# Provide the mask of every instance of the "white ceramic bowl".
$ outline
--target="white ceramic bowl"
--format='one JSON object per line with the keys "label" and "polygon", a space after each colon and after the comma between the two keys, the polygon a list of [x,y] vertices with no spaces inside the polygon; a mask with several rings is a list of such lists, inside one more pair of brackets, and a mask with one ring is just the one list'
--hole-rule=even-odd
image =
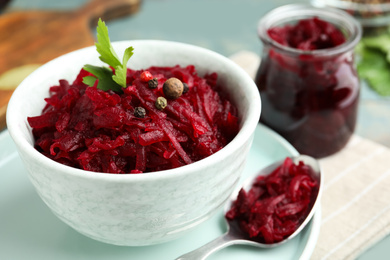
{"label": "white ceramic bowl", "polygon": [[214,52],[198,47],[180,43],[148,40],[144,41],[126,41],[112,43],[120,58],[127,47],[133,46],[135,51],[127,66],[133,69],[143,69],[153,66],[195,65],[200,75],[213,71],[218,73],[220,84],[231,96],[233,102],[239,110],[240,130],[237,136],[225,147],[213,155],[192,164],[171,170],[142,174],[113,174],[88,172],[63,165],[49,159],[34,149],[31,129],[26,120],[28,116],[40,115],[50,86],[57,84],[59,79],[66,79],[72,82],[84,64],[102,65],[95,47],[88,47],[62,56],[47,63],[28,76],[16,89],[9,103],[7,111],[7,122],[8,130],[28,171],[30,179],[42,199],[53,212],[57,216],[74,229],[87,236],[100,241],[113,244],[134,246],[156,244],[174,239],[195,227],[210,217],[223,206],[236,184],[245,165],[246,157],[251,145],[255,128],[259,120],[261,107],[259,94],[254,83],[247,73],[230,60]]}

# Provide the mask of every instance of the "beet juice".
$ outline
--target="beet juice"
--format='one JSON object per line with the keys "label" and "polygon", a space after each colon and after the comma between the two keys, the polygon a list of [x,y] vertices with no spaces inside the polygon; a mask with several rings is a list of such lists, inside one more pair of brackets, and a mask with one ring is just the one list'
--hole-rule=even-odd
{"label": "beet juice", "polygon": [[306,5],[288,5],[276,9],[267,14],[259,23],[258,33],[263,45],[262,59],[255,80],[261,95],[262,105],[262,113],[260,121],[273,129],[289,141],[300,153],[310,155],[317,158],[325,157],[338,151],[345,146],[354,131],[357,115],[359,92],[359,80],[354,65],[354,48],[360,39],[361,35],[360,25],[350,16],[338,10],[311,7]]}

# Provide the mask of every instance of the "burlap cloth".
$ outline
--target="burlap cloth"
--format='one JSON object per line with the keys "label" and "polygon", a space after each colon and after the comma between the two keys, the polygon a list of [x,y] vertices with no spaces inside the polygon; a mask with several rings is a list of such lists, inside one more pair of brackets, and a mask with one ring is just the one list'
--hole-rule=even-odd
{"label": "burlap cloth", "polygon": [[[331,260],[344,259],[354,259],[362,252],[389,234],[390,228],[390,149],[382,145],[358,136],[354,135],[344,149],[333,155],[319,161],[324,172],[324,188],[321,202],[322,212],[322,217],[319,237],[311,259]],[[229,57],[248,72],[253,78],[259,65],[260,59],[256,53],[243,51]]]}

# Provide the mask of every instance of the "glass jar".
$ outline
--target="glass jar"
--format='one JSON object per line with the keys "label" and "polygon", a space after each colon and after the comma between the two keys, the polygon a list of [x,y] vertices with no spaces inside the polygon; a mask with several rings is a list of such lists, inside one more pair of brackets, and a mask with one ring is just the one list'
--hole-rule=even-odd
{"label": "glass jar", "polygon": [[[361,38],[361,28],[359,23],[349,15],[339,10],[328,8],[317,8],[309,5],[293,4],[277,8],[268,13],[259,21],[258,34],[263,44],[261,62],[255,80],[260,93],[262,104],[262,112],[260,121],[280,134],[288,141],[301,153],[320,158],[333,154],[344,147],[353,133],[356,125],[359,95],[359,81],[354,63],[354,48]],[[346,41],[342,44],[331,48],[312,50],[302,50],[285,46],[271,39],[267,32],[271,28],[294,24],[303,19],[316,18],[332,24],[344,34]]]}

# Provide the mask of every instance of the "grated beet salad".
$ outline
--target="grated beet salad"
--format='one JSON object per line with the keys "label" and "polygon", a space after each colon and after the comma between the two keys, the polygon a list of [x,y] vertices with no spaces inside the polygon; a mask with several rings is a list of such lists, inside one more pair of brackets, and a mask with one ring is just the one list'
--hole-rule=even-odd
{"label": "grated beet salad", "polygon": [[270,38],[283,45],[293,48],[303,50],[317,50],[335,47],[342,44],[346,41],[345,37],[341,31],[329,22],[322,20],[317,17],[301,20],[295,25],[288,25],[270,28],[267,32]]}
{"label": "grated beet salad", "polygon": [[272,173],[266,176],[261,175],[256,178],[249,191],[240,190],[237,199],[232,205],[231,209],[226,214],[227,220],[231,222],[233,228],[237,228],[246,234],[249,239],[267,244],[279,242],[291,235],[301,224],[309,213],[314,203],[319,191],[319,182],[314,176],[312,168],[301,161],[295,165],[291,158],[287,157],[281,166],[277,167]]}
{"label": "grated beet salad", "polygon": [[[135,70],[127,69],[127,87],[120,93],[98,89],[95,85],[91,87],[83,83],[83,78],[92,74],[82,69],[72,84],[65,80],[60,80],[58,85],[50,88],[50,96],[45,99],[46,103],[41,115],[28,118],[35,140],[35,148],[44,155],[62,164],[90,171],[113,173],[137,173],[150,172],[175,168],[200,160],[218,151],[231,141],[238,131],[237,111],[227,98],[217,91],[217,73],[208,74],[203,77],[198,76],[194,66],[184,67],[151,67],[146,70]],[[163,91],[164,83],[171,78],[181,81],[183,88],[178,94],[172,86],[169,92]],[[166,97],[168,93],[173,96]]]}

